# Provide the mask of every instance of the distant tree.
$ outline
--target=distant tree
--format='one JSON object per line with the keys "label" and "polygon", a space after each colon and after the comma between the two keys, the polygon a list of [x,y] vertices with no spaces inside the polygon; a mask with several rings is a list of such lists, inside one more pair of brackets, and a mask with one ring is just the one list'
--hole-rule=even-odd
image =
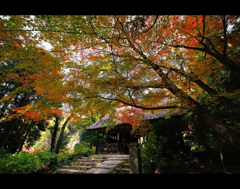
{"label": "distant tree", "polygon": [[97,136],[97,131],[90,131],[85,129],[81,132],[80,139],[80,143],[88,144],[91,149],[93,147],[91,146],[96,146]]}

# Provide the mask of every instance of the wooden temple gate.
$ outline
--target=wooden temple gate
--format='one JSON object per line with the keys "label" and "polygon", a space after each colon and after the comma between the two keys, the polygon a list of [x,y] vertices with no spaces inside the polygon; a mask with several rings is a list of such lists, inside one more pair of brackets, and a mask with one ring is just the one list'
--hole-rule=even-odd
{"label": "wooden temple gate", "polygon": [[[108,130],[104,124],[102,126],[102,122],[109,119],[109,115],[106,115],[99,120],[93,124],[86,128],[87,130],[98,131],[97,137],[96,154],[99,153],[116,153],[129,154],[129,149],[130,143],[137,143],[138,145],[138,140],[141,136],[131,135],[132,125],[122,122],[117,123],[115,127]],[[148,120],[151,124],[161,119],[165,119],[165,114],[166,116],[167,111],[163,111],[158,113],[153,114],[149,113],[143,113],[145,120]],[[171,117],[180,117],[182,116],[177,113],[171,113]]]}
{"label": "wooden temple gate", "polygon": [[120,127],[116,128],[115,128],[108,131],[104,128],[99,129],[98,132],[97,137],[96,154],[99,153],[109,153],[128,154],[129,152],[129,143],[137,140],[138,139],[130,134],[131,127],[126,125]]}

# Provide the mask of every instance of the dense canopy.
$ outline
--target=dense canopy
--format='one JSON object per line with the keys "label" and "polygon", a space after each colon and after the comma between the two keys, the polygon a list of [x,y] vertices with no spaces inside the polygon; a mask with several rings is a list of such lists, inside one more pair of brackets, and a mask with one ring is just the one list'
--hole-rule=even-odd
{"label": "dense canopy", "polygon": [[[107,114],[117,114],[116,108],[131,106],[142,112],[160,112],[167,109],[196,116],[200,122],[209,128],[224,140],[239,148],[240,144],[239,96],[240,92],[239,33],[240,20],[238,15],[200,15],[194,16],[141,15],[87,15],[33,16],[15,15],[15,16],[0,16],[0,59],[1,89],[0,98],[1,118],[6,117],[8,121],[21,116],[25,123],[30,120],[36,123],[49,119],[53,114],[73,117],[78,120],[94,115],[103,116]],[[123,119],[131,119],[126,115]],[[26,99],[23,104],[21,99]],[[139,119],[136,115],[134,119]]]}

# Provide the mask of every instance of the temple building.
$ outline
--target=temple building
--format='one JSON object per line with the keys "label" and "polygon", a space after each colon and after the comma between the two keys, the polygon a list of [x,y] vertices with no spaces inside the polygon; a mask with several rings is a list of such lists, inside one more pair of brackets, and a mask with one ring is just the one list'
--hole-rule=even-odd
{"label": "temple building", "polygon": [[[122,122],[117,122],[115,126],[109,130],[104,122],[104,121],[108,120],[110,116],[106,115],[93,124],[86,128],[87,130],[92,131],[98,131],[97,136],[96,154],[101,153],[112,153],[125,154],[129,154],[129,145],[134,142],[139,144],[143,139],[144,141],[143,136],[137,134],[133,134],[131,133],[132,127],[130,124]],[[168,111],[164,109],[164,111],[157,113],[154,114],[150,113],[142,113],[143,115],[143,119],[148,121],[151,124],[162,119],[165,119],[165,115],[166,115]],[[170,117],[180,117],[182,116],[177,113],[172,113],[171,112]]]}

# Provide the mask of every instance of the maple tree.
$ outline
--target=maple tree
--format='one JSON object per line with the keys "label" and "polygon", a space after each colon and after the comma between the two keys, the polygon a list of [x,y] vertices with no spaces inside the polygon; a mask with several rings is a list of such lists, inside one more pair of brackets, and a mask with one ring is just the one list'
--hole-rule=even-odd
{"label": "maple tree", "polygon": [[[62,115],[61,104],[64,100],[65,96],[62,83],[61,66],[59,60],[42,48],[38,46],[39,41],[34,39],[28,32],[23,29],[24,23],[26,23],[30,16],[12,16],[8,18],[1,17],[0,21],[0,27],[1,41],[0,50],[1,54],[0,58],[1,92],[0,99],[1,109],[0,113],[1,123],[1,139],[0,146],[6,148],[13,153],[20,151],[25,141],[31,142],[35,140],[41,135],[38,133],[46,128],[46,120],[51,118],[53,114]],[[10,144],[6,141],[13,141]],[[58,93],[53,92],[58,89]]]}
{"label": "maple tree", "polygon": [[[54,67],[47,61],[46,68],[55,70],[54,74],[50,75],[41,73],[42,77],[32,76],[35,80],[37,94],[47,94],[49,100],[66,103],[72,115],[89,115],[100,112],[104,114],[110,112],[116,112],[115,107],[120,106],[130,106],[147,111],[160,111],[164,109],[177,109],[193,111],[205,125],[237,147],[240,143],[239,135],[235,132],[239,129],[239,120],[231,121],[230,117],[220,117],[212,110],[219,106],[223,108],[235,117],[239,110],[239,81],[233,78],[239,78],[239,16],[228,16],[154,16],[150,15],[100,16],[81,16],[75,15],[47,16],[43,15],[25,19],[30,28],[26,29],[20,28],[6,28],[1,32],[28,33],[31,42],[44,40],[53,46],[50,51],[44,51],[55,60],[61,62],[62,73],[59,73],[59,67]],[[232,84],[231,90],[223,84],[223,77],[228,78],[227,82]],[[50,107],[42,100],[35,107]],[[125,116],[126,122],[133,122],[132,116]],[[56,84],[57,78],[62,76],[63,82]],[[134,118],[136,123],[138,118]]]}
{"label": "maple tree", "polygon": [[[22,92],[34,91],[36,99],[38,98],[42,100],[40,104],[48,103],[51,103],[51,108],[46,106],[45,104],[45,108],[51,109],[57,101],[62,102],[65,96],[62,89],[63,87],[61,79],[63,78],[61,74],[61,66],[58,59],[53,56],[43,49],[37,46],[40,41],[32,39],[32,36],[24,30],[22,28],[23,23],[26,22],[26,18],[21,16],[13,16],[9,19],[2,19],[1,26],[1,55],[1,66],[4,70],[1,70],[2,82],[2,87],[6,86],[10,89],[4,91],[4,93],[0,102],[5,104],[2,108],[6,108],[11,100]],[[27,113],[28,108],[34,109],[35,104],[33,104],[20,107],[14,110],[18,112],[23,112]],[[8,80],[10,84],[13,81],[18,83],[18,87],[10,86],[9,87]],[[60,93],[55,93],[55,90],[60,91]],[[2,113],[6,110],[2,109]],[[34,112],[28,112],[29,114]],[[59,110],[57,110],[59,114]]]}
{"label": "maple tree", "polygon": [[[125,16],[43,16],[37,18],[39,24],[36,30],[42,31],[43,38],[53,45],[55,49],[51,51],[61,54],[65,59],[65,68],[69,69],[69,83],[74,83],[75,98],[74,102],[78,101],[93,104],[92,108],[105,111],[105,107],[109,108],[108,103],[114,107],[119,103],[145,110],[155,110],[179,108],[191,110],[199,117],[202,122],[224,138],[237,146],[240,142],[238,135],[217,117],[208,110],[207,104],[201,101],[201,94],[205,95],[213,102],[227,107],[235,116],[238,109],[239,84],[236,82],[231,92],[219,91],[221,83],[220,75],[234,75],[239,78],[239,68],[238,59],[239,49],[238,44],[239,36],[239,16],[140,16]],[[214,82],[208,82],[212,75],[216,78]]]}

